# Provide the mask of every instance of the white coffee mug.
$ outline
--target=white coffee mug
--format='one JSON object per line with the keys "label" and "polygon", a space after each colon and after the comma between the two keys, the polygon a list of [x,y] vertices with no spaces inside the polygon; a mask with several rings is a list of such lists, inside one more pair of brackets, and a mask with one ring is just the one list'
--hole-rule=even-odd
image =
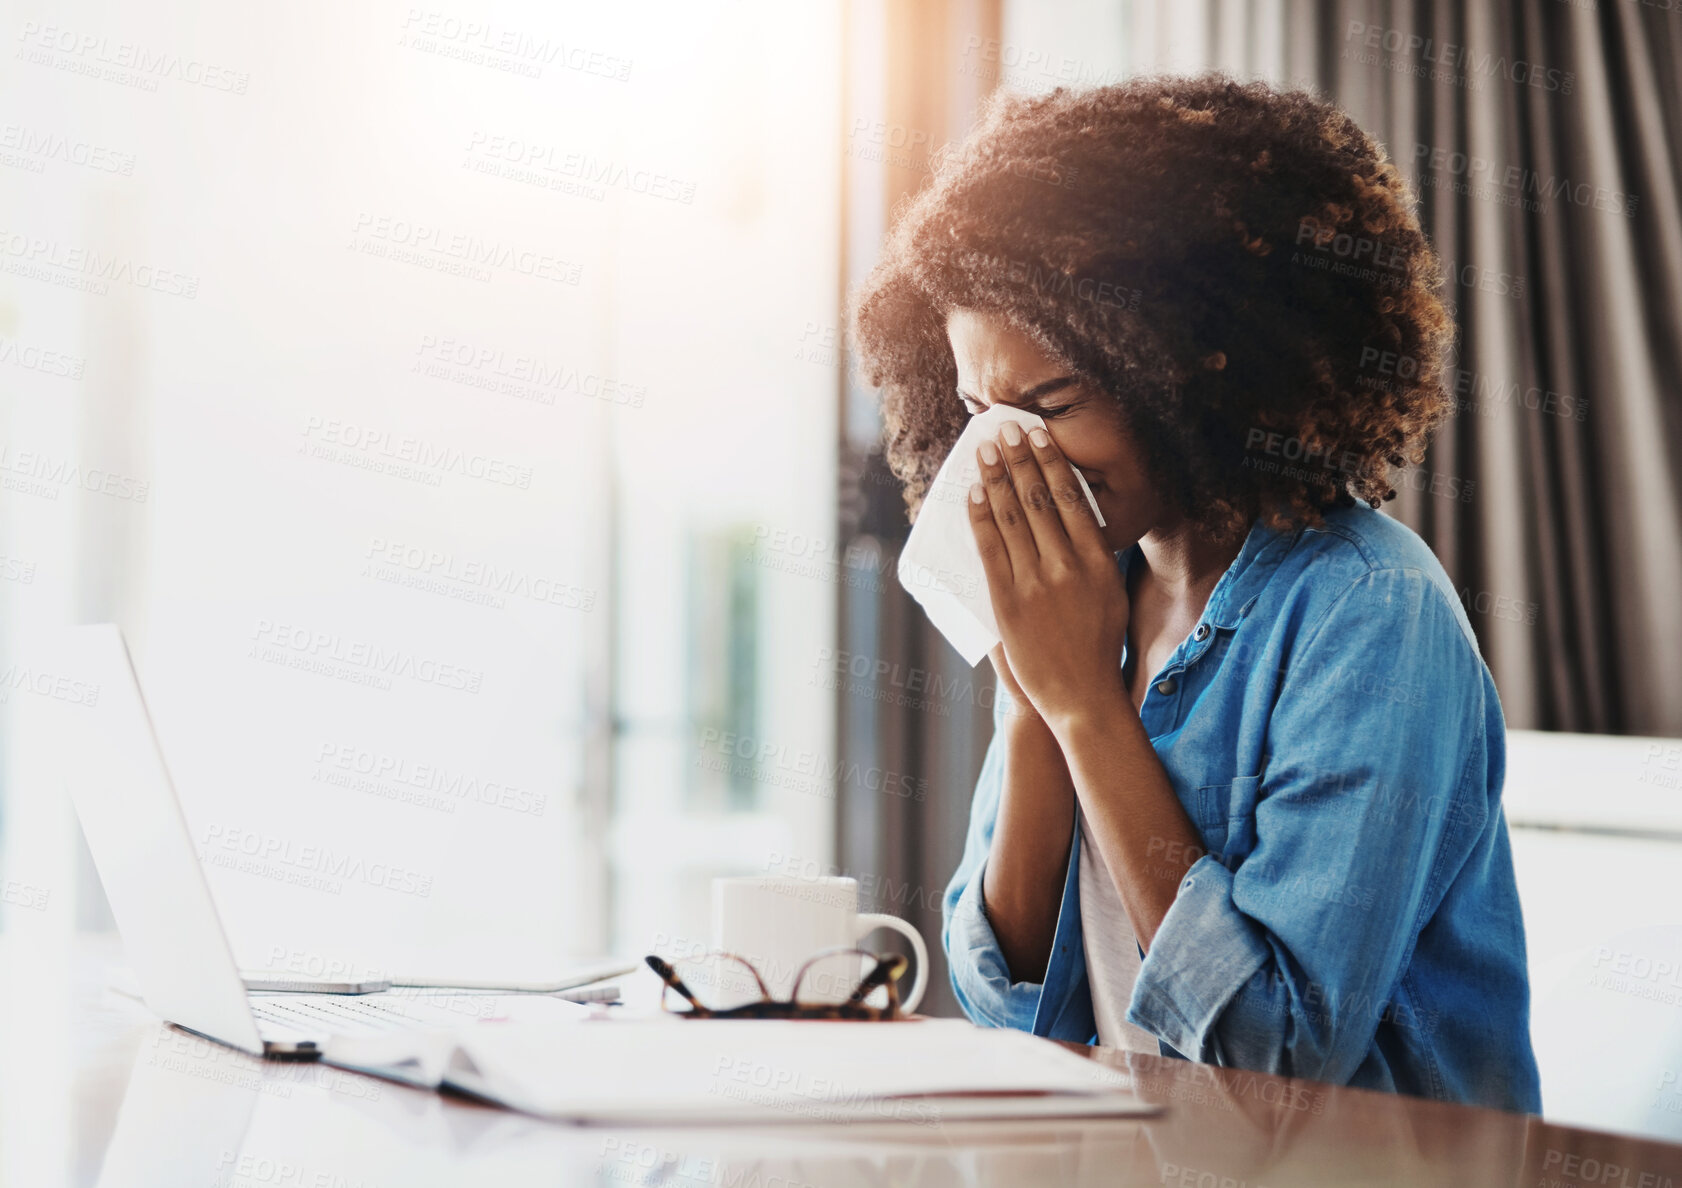
{"label": "white coffee mug", "polygon": [[[892,915],[858,912],[858,882],[850,877],[747,876],[719,878],[713,880],[712,942],[715,949],[749,959],[775,998],[786,999],[792,993],[797,972],[816,953],[827,948],[857,946],[867,934],[881,927],[897,931],[911,943],[916,963],[914,983],[901,1002],[905,1012],[914,1012],[924,992],[928,966],[927,948],[915,927]],[[842,1002],[852,992],[865,972],[862,961],[842,955],[815,963],[801,982],[801,1001]]]}

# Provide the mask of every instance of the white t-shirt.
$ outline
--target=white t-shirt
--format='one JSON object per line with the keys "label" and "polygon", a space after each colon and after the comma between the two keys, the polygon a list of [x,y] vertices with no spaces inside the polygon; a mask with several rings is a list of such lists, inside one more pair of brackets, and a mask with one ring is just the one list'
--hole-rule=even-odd
{"label": "white t-shirt", "polygon": [[1125,1015],[1141,965],[1136,935],[1098,849],[1089,832],[1077,799],[1080,833],[1078,884],[1084,952],[1099,1043],[1104,1046],[1159,1055],[1160,1049],[1156,1036],[1126,1021]]}

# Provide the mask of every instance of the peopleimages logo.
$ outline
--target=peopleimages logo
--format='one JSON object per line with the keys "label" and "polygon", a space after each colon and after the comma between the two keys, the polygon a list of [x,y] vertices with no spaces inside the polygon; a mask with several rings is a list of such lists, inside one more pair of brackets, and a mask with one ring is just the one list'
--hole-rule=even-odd
{"label": "peopleimages logo", "polygon": [[97,705],[101,689],[101,685],[88,683],[45,671],[13,664],[0,671],[0,705],[9,700],[11,692],[19,690],[50,699],[90,708]]}
{"label": "peopleimages logo", "polygon": [[344,882],[358,883],[395,892],[430,897],[434,877],[386,862],[374,861],[316,844],[297,844],[293,840],[231,825],[209,824],[204,832],[202,856],[207,863],[335,894],[341,893]]}
{"label": "peopleimages logo", "polygon": [[517,568],[500,566],[480,560],[462,558],[453,553],[375,537],[371,539],[364,556],[372,563],[364,575],[429,592],[501,607],[509,596],[586,612],[594,610],[597,591]]}
{"label": "peopleimages logo", "polygon": [[641,408],[647,395],[647,385],[635,385],[563,364],[552,364],[532,356],[508,352],[446,336],[423,333],[412,370],[425,375],[553,407],[561,393],[599,400],[623,407]]}
{"label": "peopleimages logo", "polygon": [[577,286],[581,281],[582,266],[553,254],[383,214],[361,211],[357,215],[350,247],[368,254],[433,267],[442,261],[485,274],[477,279],[488,280],[490,270],[499,270],[536,279]]}
{"label": "peopleimages logo", "polygon": [[33,172],[43,172],[48,162],[57,162],[103,172],[132,176],[136,162],[135,155],[90,142],[14,123],[0,124],[0,163],[15,165]]}
{"label": "peopleimages logo", "polygon": [[153,263],[104,253],[44,236],[0,228],[0,271],[84,291],[96,296],[106,296],[112,283],[190,300],[196,298],[201,278]]}
{"label": "peopleimages logo", "polygon": [[9,557],[0,552],[0,581],[10,581],[25,585],[33,584],[37,568],[35,561],[14,557]]}
{"label": "peopleimages logo", "polygon": [[75,488],[113,498],[144,503],[149,495],[149,482],[96,467],[84,467],[77,463],[34,450],[13,450],[9,445],[0,443],[0,488],[56,501],[61,490]]}
{"label": "peopleimages logo", "polygon": [[[107,77],[101,68],[114,68],[109,80],[145,84],[143,89],[155,90],[160,78],[233,94],[245,94],[249,84],[249,73],[173,53],[153,50],[126,41],[114,40],[106,36],[31,20],[23,23],[18,39],[24,47],[19,56],[43,65],[64,65],[77,71]],[[54,61],[55,55],[65,61]]]}
{"label": "peopleimages logo", "polygon": [[317,748],[315,780],[397,800],[405,800],[430,808],[453,812],[457,802],[464,801],[536,816],[545,813],[547,794],[529,791],[492,779],[485,779],[437,762],[394,755],[352,744],[326,741]]}
{"label": "peopleimages logo", "polygon": [[[1422,185],[1449,188],[1458,193],[1487,198],[1534,211],[1546,210],[1545,200],[1560,200],[1630,218],[1639,204],[1639,196],[1586,181],[1550,174],[1546,175],[1522,166],[1502,163],[1476,155],[1417,142],[1413,152]],[[1466,179],[1462,182],[1442,182],[1442,177]]]}
{"label": "peopleimages logo", "polygon": [[0,365],[9,365],[20,369],[73,380],[81,380],[85,370],[85,359],[56,351],[25,344],[0,336]]}
{"label": "peopleimages logo", "polygon": [[45,911],[48,906],[51,894],[49,889],[15,880],[6,880],[0,883],[0,902],[29,910]]}
{"label": "peopleimages logo", "polygon": [[905,774],[825,756],[806,748],[790,748],[787,744],[707,727],[702,730],[695,766],[723,774],[744,776],[759,782],[815,794],[832,795],[836,785],[848,785],[868,791],[923,802],[929,788],[927,780]]}
{"label": "peopleimages logo", "polygon": [[1354,42],[1364,49],[1418,58],[1425,63],[1468,76],[1482,75],[1565,95],[1571,95],[1575,81],[1574,73],[1491,52],[1480,52],[1470,47],[1351,19],[1346,26],[1345,43]]}
{"label": "peopleimages logo", "polygon": [[514,180],[527,180],[548,188],[563,188],[567,182],[588,188],[585,195],[599,200],[607,189],[621,189],[630,193],[692,205],[697,184],[692,180],[632,165],[611,158],[603,159],[581,151],[569,151],[547,143],[477,129],[471,136],[466,152],[477,171],[498,174]]}
{"label": "peopleimages logo", "polygon": [[474,693],[480,692],[484,672],[398,649],[389,649],[361,640],[348,639],[336,633],[315,631],[302,626],[259,619],[254,627],[249,657],[389,690],[391,677],[410,679],[422,684]]}
{"label": "peopleimages logo", "polygon": [[1073,274],[1032,260],[1008,258],[974,249],[965,249],[957,255],[959,266],[1001,277],[1008,283],[1022,286],[1036,293],[1069,297],[1130,312],[1138,310],[1144,290],[1120,285],[1110,280]]}
{"label": "peopleimages logo", "polygon": [[329,461],[343,462],[351,466],[438,485],[445,473],[530,490],[534,468],[491,456],[468,453],[458,447],[311,414],[304,421],[302,453]]}
{"label": "peopleimages logo", "polygon": [[435,10],[409,8],[403,21],[398,40],[400,46],[532,78],[540,77],[548,65],[621,82],[629,80],[633,60],[578,44],[535,35],[479,20],[466,20]]}

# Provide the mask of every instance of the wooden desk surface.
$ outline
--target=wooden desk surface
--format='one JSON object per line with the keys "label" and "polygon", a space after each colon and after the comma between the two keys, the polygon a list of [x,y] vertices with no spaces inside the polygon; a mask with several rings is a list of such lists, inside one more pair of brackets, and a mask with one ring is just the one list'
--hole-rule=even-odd
{"label": "wooden desk surface", "polygon": [[1167,1108],[1158,1118],[1128,1121],[814,1126],[804,1123],[736,1130],[591,1128],[557,1125],[312,1064],[263,1062],[158,1023],[138,1004],[104,989],[110,950],[77,958],[73,992],[29,1003],[29,983],[14,964],[4,981],[7,1014],[0,1021],[0,1185],[216,1185],[220,1188],[414,1188],[421,1185],[647,1184],[681,1188],[848,1188],[854,1185],[1160,1185],[1213,1188],[1386,1184],[1545,1187],[1682,1188],[1682,1146],[1550,1125],[1535,1118],[1228,1070],[1117,1051],[1069,1046],[1132,1076],[1140,1095]]}

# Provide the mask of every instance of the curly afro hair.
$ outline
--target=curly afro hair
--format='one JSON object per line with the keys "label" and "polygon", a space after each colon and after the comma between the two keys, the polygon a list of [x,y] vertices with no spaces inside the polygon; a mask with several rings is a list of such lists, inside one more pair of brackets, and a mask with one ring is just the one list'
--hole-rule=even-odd
{"label": "curly afro hair", "polygon": [[887,462],[902,483],[911,518],[965,423],[945,321],[953,307],[990,312],[1021,328],[1076,374],[1113,396],[1159,490],[1199,529],[1222,540],[1241,535],[1258,516],[1274,525],[1317,524],[1327,508],[1393,499],[1392,470],[1420,462],[1430,434],[1455,408],[1441,381],[1454,330],[1441,299],[1442,276],[1401,176],[1381,148],[1344,113],[1313,94],[1212,76],[1139,78],[1122,84],[1027,97],[995,92],[966,142],[937,159],[932,182],[901,210],[879,263],[851,299],[850,328],[863,377],[883,392]]}

